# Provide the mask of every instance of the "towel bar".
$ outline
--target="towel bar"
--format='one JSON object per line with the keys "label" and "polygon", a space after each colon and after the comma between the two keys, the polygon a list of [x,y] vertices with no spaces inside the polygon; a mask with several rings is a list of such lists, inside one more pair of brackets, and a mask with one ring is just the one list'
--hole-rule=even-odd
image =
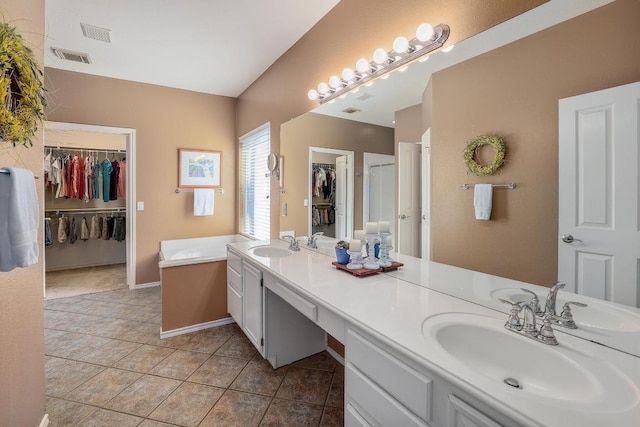
{"label": "towel bar", "polygon": [[[516,183],[514,182],[510,182],[512,183],[504,184],[492,184],[493,189],[494,188],[506,188],[511,190],[516,188]],[[461,187],[462,189],[466,190],[470,189],[474,187],[474,184],[462,184]]]}

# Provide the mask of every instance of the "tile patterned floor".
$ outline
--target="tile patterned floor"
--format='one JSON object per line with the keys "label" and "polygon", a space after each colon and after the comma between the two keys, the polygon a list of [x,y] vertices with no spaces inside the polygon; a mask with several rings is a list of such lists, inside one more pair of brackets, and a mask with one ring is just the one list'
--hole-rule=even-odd
{"label": "tile patterned floor", "polygon": [[126,288],[126,264],[111,265],[72,269],[56,271],[46,272],[45,276],[46,290],[46,299],[62,298],[101,291],[120,289]]}
{"label": "tile patterned floor", "polygon": [[45,301],[45,338],[47,394],[46,404],[51,426],[140,426],[145,427],[175,425],[182,426],[343,426],[344,368],[325,351],[274,371],[235,324],[165,339],[159,339],[160,319],[160,291],[157,287],[131,291],[124,289],[49,300]]}

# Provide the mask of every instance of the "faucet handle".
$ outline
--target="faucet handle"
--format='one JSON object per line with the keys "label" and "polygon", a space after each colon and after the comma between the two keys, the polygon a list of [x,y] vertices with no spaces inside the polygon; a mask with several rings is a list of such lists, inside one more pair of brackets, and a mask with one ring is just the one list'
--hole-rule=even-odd
{"label": "faucet handle", "polygon": [[507,321],[505,324],[505,328],[512,330],[521,330],[523,326],[522,320],[520,319],[519,314],[522,310],[526,304],[524,301],[514,302],[505,299],[499,298],[500,302],[511,305],[511,310]]}
{"label": "faucet handle", "polygon": [[551,325],[550,315],[546,315],[543,320],[543,325],[541,326],[540,331],[537,337],[538,340],[543,342],[549,345],[557,345],[558,343]]}
{"label": "faucet handle", "polygon": [[537,294],[534,292],[528,289],[524,288],[520,288],[522,291],[531,294],[533,297],[529,303],[529,304],[533,310],[536,316],[542,316],[544,313],[540,305],[540,302]]}
{"label": "faucet handle", "polygon": [[560,315],[556,322],[558,325],[572,329],[578,329],[573,317],[570,306],[572,304],[578,307],[587,307],[587,304],[582,303],[573,301],[569,301],[564,304]]}

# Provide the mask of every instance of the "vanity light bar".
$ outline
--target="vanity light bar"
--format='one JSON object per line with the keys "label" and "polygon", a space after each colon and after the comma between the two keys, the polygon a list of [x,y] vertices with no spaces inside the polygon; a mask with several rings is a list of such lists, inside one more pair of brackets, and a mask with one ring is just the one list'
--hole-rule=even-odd
{"label": "vanity light bar", "polygon": [[381,48],[375,49],[372,62],[362,58],[356,62],[356,71],[349,68],[343,69],[342,78],[333,75],[327,83],[322,81],[316,89],[309,90],[308,95],[309,100],[317,100],[322,104],[326,103],[355,89],[362,85],[381,77],[399,68],[404,67],[415,60],[443,46],[450,34],[450,29],[448,25],[442,24],[432,27],[428,24],[421,24],[416,32],[416,37],[411,40],[401,37],[396,38],[393,49],[388,52]]}

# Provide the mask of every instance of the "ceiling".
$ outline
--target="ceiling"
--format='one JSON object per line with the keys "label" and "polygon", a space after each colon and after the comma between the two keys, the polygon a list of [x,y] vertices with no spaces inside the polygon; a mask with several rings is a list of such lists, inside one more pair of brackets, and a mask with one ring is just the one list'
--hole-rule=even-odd
{"label": "ceiling", "polygon": [[[376,80],[373,85],[361,88],[356,92],[317,107],[312,112],[387,127],[394,127],[395,112],[422,102],[422,95],[432,74],[443,69],[522,38],[609,3],[614,0],[550,0],[550,1],[457,44],[452,51],[447,53],[440,51],[433,53],[426,62],[414,62],[404,72],[394,72],[385,80]],[[342,110],[359,110],[351,115]]]}
{"label": "ceiling", "polygon": [[[92,0],[45,0],[46,35],[45,42],[45,66],[53,68],[231,97],[237,97],[340,1],[338,0],[316,0],[310,1],[288,0]],[[84,37],[80,23],[110,30],[111,43]],[[91,60],[90,65],[58,58],[52,51],[52,47],[88,54]]]}

